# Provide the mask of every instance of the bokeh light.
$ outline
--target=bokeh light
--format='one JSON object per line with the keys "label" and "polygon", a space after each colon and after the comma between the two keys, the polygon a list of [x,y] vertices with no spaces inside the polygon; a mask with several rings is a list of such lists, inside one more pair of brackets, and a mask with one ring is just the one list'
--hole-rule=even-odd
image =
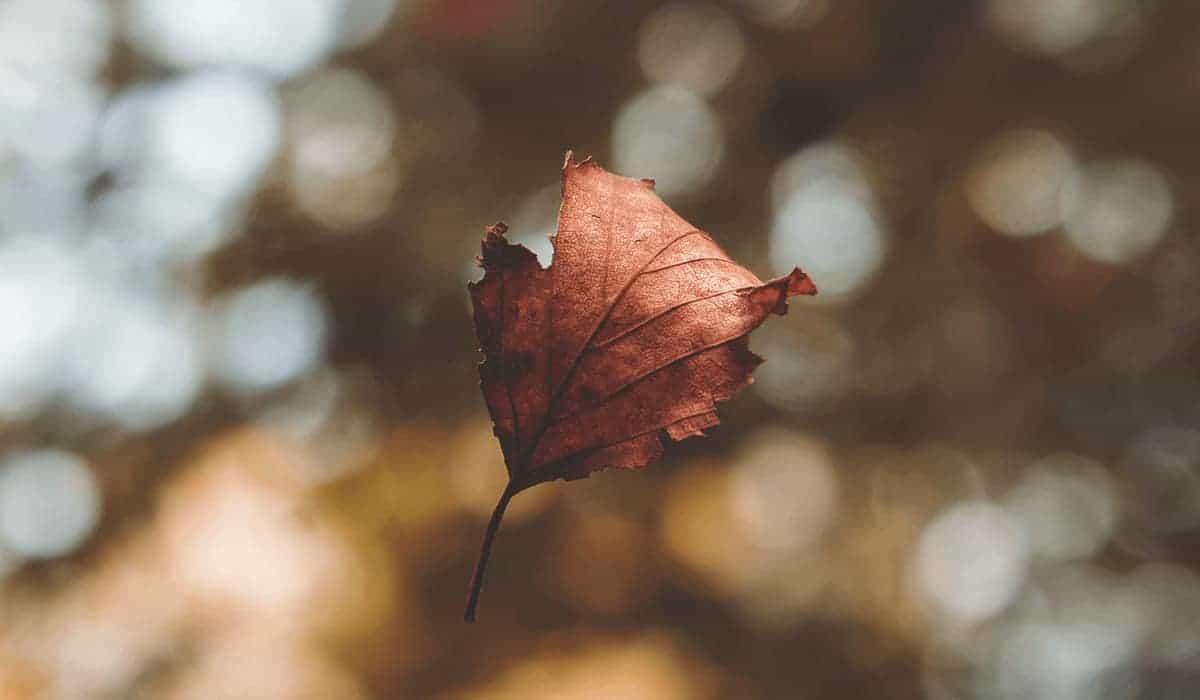
{"label": "bokeh light", "polygon": [[238,291],[222,301],[215,310],[214,326],[218,342],[215,369],[220,377],[234,387],[252,391],[273,388],[295,379],[318,363],[323,353],[327,325],[323,305],[311,289],[283,279],[268,279]]}
{"label": "bokeh light", "polygon": [[820,283],[820,300],[838,301],[865,287],[883,264],[888,244],[885,230],[876,208],[868,179],[857,154],[842,144],[825,143],[802,150],[781,163],[772,179],[772,193],[776,208],[769,236],[771,264],[776,274],[786,274],[797,261],[804,261],[804,270]]}
{"label": "bokeh light", "polygon": [[321,72],[306,79],[285,96],[290,146],[290,184],[298,206],[317,221],[336,227],[361,225],[379,218],[391,203],[400,175],[391,154],[396,129],[392,112],[386,98],[370,80],[358,73],[342,69]]}
{"label": "bokeh light", "polygon": [[674,476],[667,490],[662,514],[661,535],[666,551],[706,585],[727,596],[753,581],[754,574],[748,565],[753,553],[744,547],[744,537],[732,522],[729,475],[707,466],[695,466]]}
{"label": "bokeh light", "polygon": [[651,631],[641,636],[630,639],[598,640],[574,650],[548,648],[482,687],[473,688],[466,696],[483,700],[515,700],[532,697],[583,700],[602,697],[635,700],[679,699],[697,696],[715,680],[678,642],[661,632]]}
{"label": "bokeh light", "polygon": [[680,85],[702,95],[711,95],[722,89],[733,77],[739,69],[745,50],[743,38],[733,17],[715,5],[689,3],[666,5],[648,16],[640,27],[638,43],[638,58],[643,71],[651,82]]}
{"label": "bokeh light", "polygon": [[343,177],[362,173],[374,167],[390,153],[395,128],[391,112],[385,96],[362,74],[343,69],[322,72],[307,79],[290,93],[288,104],[293,143],[293,167],[333,177]]}
{"label": "bokeh light", "polygon": [[915,562],[917,580],[922,591],[941,611],[964,623],[978,622],[996,614],[1013,602],[1025,580],[1028,564],[1028,545],[1019,524],[1001,508],[984,502],[964,502],[948,509],[927,526],[922,535]]}
{"label": "bokeh light", "polygon": [[846,394],[851,385],[856,343],[854,337],[835,319],[821,313],[791,311],[786,319],[766,327],[756,333],[753,346],[756,352],[772,359],[756,371],[754,389],[766,401],[783,410],[805,413],[820,413],[831,409],[834,402]]}
{"label": "bokeh light", "polygon": [[1153,660],[1159,663],[1189,665],[1200,651],[1200,631],[1191,623],[1200,612],[1200,578],[1195,571],[1170,562],[1151,562],[1143,565],[1130,575],[1128,596],[1138,602],[1142,625],[1138,631],[1144,634]]}
{"label": "bokeh light", "polygon": [[557,183],[538,190],[527,197],[518,208],[512,219],[511,228],[515,233],[511,238],[514,242],[524,245],[537,255],[540,264],[544,267],[552,265],[554,249],[552,239],[557,230],[558,214],[560,203],[560,187]]}
{"label": "bokeh light", "polygon": [[663,86],[644,91],[622,106],[613,124],[612,145],[614,170],[623,173],[653,173],[657,192],[666,197],[694,194],[709,184],[716,175],[724,154],[724,132],[717,116],[705,101],[693,92],[674,86]]}
{"label": "bokeh light", "polygon": [[273,158],[280,141],[280,107],[268,84],[237,73],[210,72],[192,74],[161,86],[155,96],[147,126],[146,167],[169,178],[176,178],[204,194],[227,196],[239,195],[250,189]]}
{"label": "bokeh light", "polygon": [[95,478],[86,462],[77,455],[57,449],[7,452],[0,462],[0,539],[8,550],[27,558],[52,558],[71,552],[90,536],[99,519],[101,507],[101,497]]}
{"label": "bokeh light", "polygon": [[108,57],[113,30],[113,16],[109,5],[88,0],[14,0],[0,5],[0,82],[7,89],[44,80],[48,82],[87,78],[98,72]]}
{"label": "bokeh light", "polygon": [[94,199],[90,211],[90,233],[94,238],[93,257],[106,257],[111,267],[141,268],[149,271],[159,266],[175,266],[193,263],[220,247],[235,233],[234,220],[220,199],[197,191],[181,183],[141,181],[127,186],[115,188]]}
{"label": "bokeh light", "polygon": [[1125,454],[1123,475],[1129,483],[1127,498],[1131,518],[1142,527],[1170,532],[1190,529],[1200,525],[1200,429],[1166,425],[1150,429],[1132,441]]}
{"label": "bokeh light", "polygon": [[99,117],[103,96],[99,87],[80,81],[57,82],[28,85],[29,91],[17,105],[10,103],[4,131],[12,151],[35,167],[46,168],[67,165],[83,158],[91,144],[93,130]]}
{"label": "bokeh light", "polygon": [[[935,700],[1193,698],[1200,652],[1200,376],[1200,252],[1195,227],[1196,3],[1125,0],[982,0],[966,3],[886,3],[873,0],[668,0],[610,5],[509,0],[0,0],[0,698],[470,698],[925,697]],[[748,344],[765,361],[703,440],[665,441],[662,463],[539,485],[514,497],[494,545],[479,623],[461,623],[463,596],[484,528],[506,484],[507,465],[478,393],[478,351],[463,283],[485,226],[500,220],[549,267],[562,190],[556,169],[566,148],[626,177],[651,178],[674,209],[763,279],[802,267],[821,290],[755,330]]]}
{"label": "bokeh light", "polygon": [[83,410],[99,414],[124,427],[135,430],[151,429],[175,420],[186,412],[198,394],[204,381],[204,370],[198,342],[199,312],[189,308],[165,308],[125,295],[93,291],[91,311],[68,347],[66,365],[70,401]]}
{"label": "bokeh light", "polygon": [[67,243],[86,223],[86,180],[64,168],[42,168],[18,162],[0,180],[0,228],[15,240],[26,240],[22,245],[37,241],[49,245]]}
{"label": "bokeh light", "polygon": [[1174,206],[1172,192],[1164,175],[1150,163],[1133,158],[1089,163],[1069,184],[1065,194],[1066,235],[1084,255],[1099,261],[1118,264],[1129,262],[1145,254],[1165,236],[1172,218]]}
{"label": "bokeh light", "polygon": [[26,236],[14,236],[0,241],[0,310],[0,325],[9,330],[0,335],[0,414],[20,415],[37,407],[54,387],[58,367],[55,361],[79,318],[84,290],[80,282],[81,263],[64,244],[49,238]]}
{"label": "bokeh light", "polygon": [[824,547],[838,515],[839,493],[832,454],[827,446],[814,437],[777,428],[766,428],[753,433],[735,457],[729,473],[698,464],[673,478],[663,510],[661,536],[668,553],[694,577],[697,584],[728,598],[753,625],[765,628],[782,628],[805,616],[829,583]]}
{"label": "bokeh light", "polygon": [[201,651],[201,659],[178,679],[178,686],[170,695],[181,700],[200,700],[217,697],[295,697],[308,696],[360,700],[368,697],[349,669],[310,644],[304,644],[281,632],[244,629],[232,632],[227,637],[213,640]]}
{"label": "bokeh light", "polygon": [[318,62],[333,48],[338,36],[339,22],[344,3],[340,0],[257,0],[253,2],[234,0],[213,0],[201,3],[178,3],[171,0],[133,0],[129,5],[131,38],[142,51],[167,64],[178,67],[221,66],[251,69],[275,78],[287,78]]}
{"label": "bokeh light", "polygon": [[267,458],[266,465],[277,468],[277,460],[286,458],[279,445],[251,439],[231,442],[205,457],[195,472],[178,482],[164,497],[161,535],[172,569],[172,578],[211,604],[259,611],[284,617],[298,613],[315,597],[323,576],[336,576],[337,544],[328,541],[329,533],[309,531],[312,526],[296,518],[287,505],[296,499],[295,486],[285,475],[269,470],[246,474],[238,470],[238,457],[253,455]]}
{"label": "bokeh light", "polygon": [[367,395],[371,393],[370,374],[360,370],[340,372],[328,367],[324,367],[300,379],[282,398],[268,405],[259,415],[257,422],[266,429],[300,445],[311,454],[311,459],[296,459],[293,464],[294,475],[304,485],[329,483],[365,467],[378,452],[381,438],[379,417],[365,404]]}
{"label": "bokeh light", "polygon": [[732,488],[732,510],[734,517],[747,532],[755,546],[792,554],[813,546],[836,516],[837,489],[832,460],[827,447],[816,440],[782,431],[763,430],[750,435],[751,446],[735,461]]}
{"label": "bokeh light", "polygon": [[1021,480],[1007,497],[1005,505],[1024,529],[1033,553],[1053,559],[1089,558],[1103,547],[1114,530],[1118,516],[1115,486],[1101,464],[1082,456],[1068,454],[1050,455],[1030,465]]}
{"label": "bokeh light", "polygon": [[1065,188],[1075,175],[1076,164],[1070,149],[1058,138],[1046,131],[1019,130],[1004,133],[985,146],[975,158],[966,182],[967,194],[972,206],[982,219],[1001,234],[1017,237],[1033,236],[1047,232],[1062,224],[1062,202]]}
{"label": "bokeh light", "polygon": [[1140,5],[1129,0],[986,0],[984,16],[991,28],[1015,47],[1051,56],[1057,56],[1082,47],[1086,44],[1106,34],[1128,32],[1135,28],[1139,20]]}

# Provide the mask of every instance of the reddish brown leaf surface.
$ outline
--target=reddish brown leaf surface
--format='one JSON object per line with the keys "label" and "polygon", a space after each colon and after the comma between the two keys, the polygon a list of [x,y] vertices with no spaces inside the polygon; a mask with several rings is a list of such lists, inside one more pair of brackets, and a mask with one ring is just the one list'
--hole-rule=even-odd
{"label": "reddish brown leaf surface", "polygon": [[577,163],[568,152],[562,175],[562,200],[551,268],[542,269],[532,251],[506,241],[504,223],[491,226],[482,245],[483,280],[469,286],[474,306],[476,332],[486,359],[480,366],[481,385],[507,465],[510,481],[490,522],[471,587],[465,619],[473,620],[490,546],[509,499],[519,491],[546,480],[580,478],[605,467],[637,469],[656,461],[663,454],[663,435],[681,441],[719,423],[714,404],[727,399],[751,382],[750,374],[763,361],[748,349],[747,335],[771,313],[786,314],[788,296],[817,293],[814,284],[798,267],[786,276],[765,282],[731,260],[710,236],[682,219],[654,194],[652,181],[628,179],[607,172],[589,159]]}

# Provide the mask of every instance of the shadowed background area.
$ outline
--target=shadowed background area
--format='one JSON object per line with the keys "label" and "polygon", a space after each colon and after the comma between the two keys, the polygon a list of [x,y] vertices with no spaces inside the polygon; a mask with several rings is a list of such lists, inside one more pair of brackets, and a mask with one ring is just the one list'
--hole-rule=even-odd
{"label": "shadowed background area", "polygon": [[[0,0],[0,696],[7,698],[687,698],[1190,699],[1200,678],[1200,197],[1200,5],[1132,0],[754,0],[593,3],[553,0]],[[623,175],[655,178],[666,201],[764,279],[802,265],[822,291],[756,332],[750,346],[769,360],[707,438],[675,445],[665,462],[641,473],[605,472],[580,482],[544,484],[516,497],[495,545],[478,624],[461,623],[463,598],[485,521],[504,485],[504,467],[479,391],[467,290],[485,226],[501,219],[548,264],[558,205],[558,168],[568,147]]]}

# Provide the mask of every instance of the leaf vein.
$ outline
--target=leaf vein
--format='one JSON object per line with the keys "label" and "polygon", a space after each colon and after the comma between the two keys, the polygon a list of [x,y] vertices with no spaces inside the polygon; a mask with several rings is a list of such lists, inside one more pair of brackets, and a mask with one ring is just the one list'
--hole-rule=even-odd
{"label": "leaf vein", "polygon": [[599,340],[584,350],[584,354],[599,350],[612,344],[624,337],[657,320],[685,306],[728,294],[734,293],[746,287],[743,285],[736,288],[724,290],[697,297],[680,302],[649,316],[641,321],[603,340]]}
{"label": "leaf vein", "polygon": [[[682,240],[693,235],[705,235],[703,231],[696,229],[690,229],[671,239],[656,251],[631,277],[610,302],[569,365],[563,379],[554,390],[547,405],[545,417],[540,428],[523,454],[522,462],[527,462],[548,428],[550,424],[552,414],[579,365],[585,349],[595,338],[600,329],[610,316],[613,310],[641,274],[646,269],[667,250]],[[665,216],[665,211],[660,219],[660,229]]]}

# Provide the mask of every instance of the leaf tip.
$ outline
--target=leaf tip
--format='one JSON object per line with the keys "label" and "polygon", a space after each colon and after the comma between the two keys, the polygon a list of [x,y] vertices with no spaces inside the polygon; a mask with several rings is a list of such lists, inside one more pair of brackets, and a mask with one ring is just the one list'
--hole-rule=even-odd
{"label": "leaf tip", "polygon": [[566,173],[571,166],[577,169],[588,166],[595,167],[599,167],[590,154],[581,160],[577,161],[574,154],[573,150],[567,150],[565,154],[562,170]]}
{"label": "leaf tip", "polygon": [[787,296],[804,295],[817,295],[818,291],[816,286],[812,279],[798,267],[795,267],[792,272],[788,275],[788,283]]}
{"label": "leaf tip", "polygon": [[807,274],[796,267],[787,276],[775,278],[757,287],[748,287],[737,290],[737,294],[750,297],[757,304],[775,314],[782,315],[787,314],[787,301],[789,297],[797,295],[817,295],[817,288]]}

